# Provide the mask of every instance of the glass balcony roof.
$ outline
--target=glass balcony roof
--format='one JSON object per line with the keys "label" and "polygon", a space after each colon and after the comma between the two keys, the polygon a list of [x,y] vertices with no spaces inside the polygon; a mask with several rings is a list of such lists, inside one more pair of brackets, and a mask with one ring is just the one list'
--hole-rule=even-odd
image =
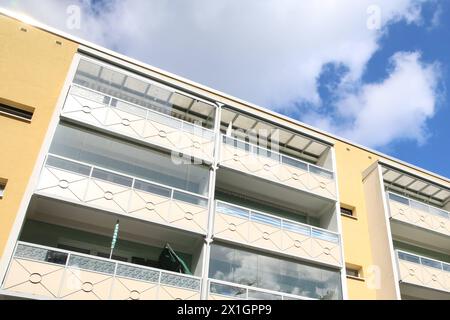
{"label": "glass balcony roof", "polygon": [[201,122],[204,127],[212,128],[216,106],[210,102],[156,82],[127,72],[99,62],[95,62],[82,58],[80,62],[75,77],[74,82],[78,84],[129,102],[153,109],[190,122]]}
{"label": "glass balcony roof", "polygon": [[241,113],[229,108],[223,108],[221,114],[221,126],[223,132],[231,133],[234,137],[249,141],[257,145],[264,144],[276,143],[282,153],[301,158],[314,163],[325,153],[329,150],[330,146],[327,144],[303,134],[290,130],[284,128],[255,117]]}
{"label": "glass balcony roof", "polygon": [[391,167],[383,165],[382,169],[384,182],[387,187],[404,193],[414,197],[441,207],[445,206],[450,200],[450,189],[432,182],[423,179],[413,175]]}

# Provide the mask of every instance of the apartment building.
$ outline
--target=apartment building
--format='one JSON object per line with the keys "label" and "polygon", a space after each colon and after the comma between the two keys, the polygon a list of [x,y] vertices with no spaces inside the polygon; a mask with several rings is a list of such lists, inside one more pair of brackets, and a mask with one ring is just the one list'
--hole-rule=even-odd
{"label": "apartment building", "polygon": [[2,134],[0,168],[0,299],[275,299],[279,300],[312,299],[450,299],[450,180],[286,117],[36,23],[27,23],[15,14],[0,10],[0,126]]}

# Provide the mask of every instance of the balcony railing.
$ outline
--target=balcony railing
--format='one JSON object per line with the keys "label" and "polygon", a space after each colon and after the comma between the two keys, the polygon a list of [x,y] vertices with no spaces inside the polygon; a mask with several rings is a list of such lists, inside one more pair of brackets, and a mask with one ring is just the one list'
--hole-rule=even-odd
{"label": "balcony railing", "polygon": [[68,95],[62,112],[62,116],[84,122],[146,142],[202,159],[211,162],[214,149],[214,131],[193,123],[181,120],[159,112],[83,87],[73,84]]}
{"label": "balcony railing", "polygon": [[316,300],[311,298],[300,296],[259,288],[238,284],[217,280],[209,279],[208,292],[208,299],[211,300]]}
{"label": "balcony railing", "polygon": [[398,259],[398,265],[400,281],[402,282],[416,285],[430,288],[442,291],[450,292],[450,264],[414,254],[399,250],[396,250],[396,255]]}
{"label": "balcony railing", "polygon": [[203,234],[207,233],[208,198],[193,193],[108,170],[81,162],[49,154],[41,174],[36,192],[48,196],[59,198],[97,208],[152,222],[170,226]]}
{"label": "balcony railing", "polygon": [[293,221],[232,204],[220,201],[216,201],[216,206],[214,226],[214,237],[241,243],[259,248],[264,248],[269,250],[336,266],[340,266],[342,261],[341,257],[340,238],[339,234],[334,232]]}
{"label": "balcony railing", "polygon": [[450,213],[446,211],[403,196],[390,192],[388,192],[388,196],[390,208],[390,216],[394,219],[414,225],[423,228],[444,234],[450,236]]}
{"label": "balcony railing", "polygon": [[323,168],[280,153],[251,144],[233,137],[222,135],[222,146],[220,164],[241,171],[248,173],[299,189],[317,194],[324,197],[336,199],[336,186],[333,172]]}
{"label": "balcony railing", "polygon": [[24,242],[19,242],[16,247],[14,255],[11,261],[1,289],[42,298],[63,299],[74,300],[78,299],[89,300],[142,300],[200,299],[201,279],[197,277],[103,258]]}

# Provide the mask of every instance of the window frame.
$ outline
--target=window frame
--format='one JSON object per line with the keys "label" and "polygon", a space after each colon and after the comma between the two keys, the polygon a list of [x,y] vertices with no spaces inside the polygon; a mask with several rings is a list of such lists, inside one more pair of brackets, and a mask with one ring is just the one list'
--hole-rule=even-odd
{"label": "window frame", "polygon": [[[356,212],[354,207],[349,206],[345,205],[341,205],[339,211],[340,209],[340,213],[342,217],[343,216],[353,219],[357,220]],[[351,212],[351,214],[347,213],[350,212]]]}
{"label": "window frame", "polygon": [[4,198],[7,184],[7,179],[4,179],[0,178],[0,200]]}
{"label": "window frame", "polygon": [[31,122],[34,115],[35,108],[24,106],[20,106],[16,104],[12,103],[8,101],[1,101],[0,99],[0,115],[2,115],[27,122]]}
{"label": "window frame", "polygon": [[[346,264],[345,269],[345,273],[347,278],[361,281],[365,281],[364,275],[363,274],[363,270],[362,266],[350,264]],[[352,271],[356,273],[358,275],[349,274],[349,271]]]}

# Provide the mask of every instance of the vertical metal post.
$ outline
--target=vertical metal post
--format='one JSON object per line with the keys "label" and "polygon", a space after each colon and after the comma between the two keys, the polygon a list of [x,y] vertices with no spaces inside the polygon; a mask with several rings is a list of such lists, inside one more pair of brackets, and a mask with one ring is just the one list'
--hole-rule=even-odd
{"label": "vertical metal post", "polygon": [[209,270],[210,248],[212,242],[214,222],[215,206],[214,195],[215,191],[216,179],[216,172],[218,168],[219,159],[220,155],[220,127],[221,109],[224,104],[217,103],[218,106],[216,110],[215,119],[214,130],[215,136],[214,151],[214,155],[212,163],[210,170],[209,189],[208,216],[208,227],[207,234],[204,240],[203,251],[202,277],[201,288],[201,299],[205,301],[208,297],[208,280]]}

